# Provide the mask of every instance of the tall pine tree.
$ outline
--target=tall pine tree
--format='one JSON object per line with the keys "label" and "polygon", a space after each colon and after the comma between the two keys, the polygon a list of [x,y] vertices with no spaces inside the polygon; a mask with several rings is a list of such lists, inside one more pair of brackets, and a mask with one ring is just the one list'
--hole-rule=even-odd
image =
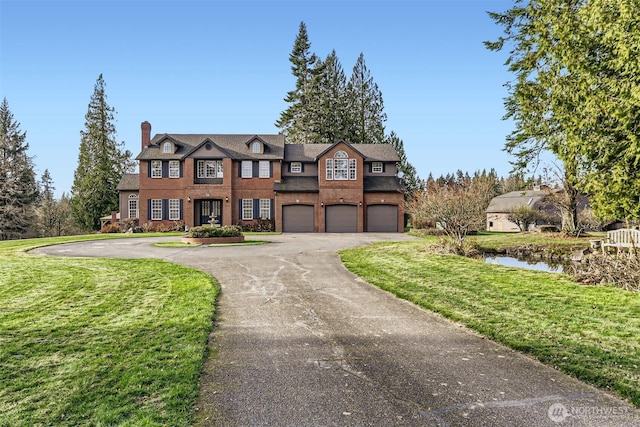
{"label": "tall pine tree", "polygon": [[312,113],[313,126],[316,137],[315,143],[333,143],[342,139],[346,139],[351,126],[347,112],[348,107],[346,93],[346,87],[347,83],[345,74],[334,49],[327,57],[322,64],[322,70],[317,79],[317,84],[312,88],[315,109]]}
{"label": "tall pine tree", "polygon": [[115,109],[109,106],[106,101],[105,84],[101,73],[96,82],[85,117],[85,128],[81,133],[81,141],[79,150],[78,163],[74,176],[71,202],[74,218],[78,226],[86,230],[95,230],[99,228],[100,218],[119,208],[117,185],[124,173],[128,171],[133,165],[130,152],[124,149],[124,142],[116,142],[116,131],[114,123],[114,117]]}
{"label": "tall pine tree", "polygon": [[20,238],[28,232],[33,221],[35,205],[37,198],[37,185],[35,179],[33,160],[27,153],[29,145],[26,141],[26,132],[20,130],[20,124],[15,120],[7,102],[6,97],[0,106],[0,240]]}
{"label": "tall pine tree", "polygon": [[348,112],[351,116],[350,121],[352,125],[350,137],[348,139],[350,143],[384,143],[385,135],[385,128],[384,124],[387,118],[384,109],[382,95],[377,85],[373,80],[368,69],[365,64],[364,55],[361,53],[355,65],[349,82],[347,87],[348,107]]}
{"label": "tall pine tree", "polygon": [[310,51],[310,44],[305,23],[301,22],[299,28],[299,32],[294,43],[289,59],[292,64],[291,69],[296,81],[295,89],[287,93],[285,101],[291,105],[281,113],[280,119],[274,124],[283,131],[289,143],[310,143],[315,142],[311,114],[316,108],[313,104],[316,99],[312,94],[318,75],[321,71],[318,66],[321,62],[315,54]]}

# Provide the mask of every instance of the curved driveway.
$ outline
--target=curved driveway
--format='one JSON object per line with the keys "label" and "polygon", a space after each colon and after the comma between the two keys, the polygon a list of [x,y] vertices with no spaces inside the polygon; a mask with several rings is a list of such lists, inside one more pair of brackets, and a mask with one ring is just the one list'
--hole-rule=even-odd
{"label": "curved driveway", "polygon": [[197,425],[266,426],[390,426],[395,425],[464,426],[640,426],[640,415],[632,406],[480,336],[468,330],[365,283],[343,268],[335,251],[383,240],[407,240],[404,234],[358,234],[288,234],[259,237],[271,241],[265,245],[185,248],[161,248],[152,246],[151,242],[176,238],[145,238],[84,242],[41,248],[38,252],[52,255],[160,258],[206,271],[216,277],[222,286],[214,330],[211,336],[211,352],[202,375]]}

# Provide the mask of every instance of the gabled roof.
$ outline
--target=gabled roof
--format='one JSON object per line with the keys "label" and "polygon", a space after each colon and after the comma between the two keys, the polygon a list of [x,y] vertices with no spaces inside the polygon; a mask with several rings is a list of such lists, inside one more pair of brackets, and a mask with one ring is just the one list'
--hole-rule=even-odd
{"label": "gabled roof", "polygon": [[[285,144],[285,161],[297,161],[311,163],[316,162],[319,157],[336,145],[334,144]],[[359,153],[363,157],[365,162],[379,161],[388,162],[396,162],[400,161],[399,157],[393,146],[389,144],[349,144],[349,146]]]}
{"label": "gabled roof", "polygon": [[119,191],[131,191],[135,190],[135,191],[139,190],[139,174],[137,173],[133,174],[129,173],[125,173],[118,184],[116,188]]}
{"label": "gabled roof", "polygon": [[521,206],[528,206],[534,209],[539,209],[543,208],[545,204],[545,200],[550,194],[548,190],[524,190],[520,191],[513,191],[493,198],[486,210],[487,213],[508,213],[514,208]]}
{"label": "gabled roof", "polygon": [[324,150],[317,154],[315,159],[316,161],[325,154],[332,149],[337,146],[343,144],[347,146],[353,151],[357,154],[364,158],[366,157],[352,145],[343,140],[341,140],[331,144],[326,144],[327,147]]}
{"label": "gabled roof", "polygon": [[[284,134],[265,134],[261,135],[249,134],[157,134],[135,159],[140,160],[169,159],[183,159],[207,142],[211,142],[235,160],[284,159]],[[168,137],[179,147],[174,154],[161,153],[160,143]],[[257,138],[265,145],[264,153],[252,153],[249,147],[249,143]]]}

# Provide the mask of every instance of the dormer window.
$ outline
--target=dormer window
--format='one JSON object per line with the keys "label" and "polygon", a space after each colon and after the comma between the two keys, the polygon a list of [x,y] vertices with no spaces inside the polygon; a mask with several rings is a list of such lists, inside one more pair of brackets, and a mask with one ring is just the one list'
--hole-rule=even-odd
{"label": "dormer window", "polygon": [[261,143],[256,141],[252,143],[252,153],[261,153],[262,151],[262,145]]}
{"label": "dormer window", "polygon": [[383,171],[383,163],[381,162],[373,162],[371,171],[374,173],[382,173]]}
{"label": "dormer window", "polygon": [[165,142],[163,145],[163,153],[172,153],[172,144],[169,142]]}

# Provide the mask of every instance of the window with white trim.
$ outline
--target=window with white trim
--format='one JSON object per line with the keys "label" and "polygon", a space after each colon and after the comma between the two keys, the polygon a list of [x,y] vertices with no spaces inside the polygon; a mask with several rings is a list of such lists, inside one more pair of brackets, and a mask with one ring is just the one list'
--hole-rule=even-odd
{"label": "window with white trim", "polygon": [[242,199],[242,219],[245,220],[252,220],[253,218],[253,199]]}
{"label": "window with white trim", "polygon": [[169,142],[165,142],[163,145],[163,153],[171,153],[172,151],[172,144]]}
{"label": "window with white trim", "polygon": [[256,141],[257,142],[253,142],[252,147],[252,153],[260,153],[262,152],[261,147],[261,143]]}
{"label": "window with white trim", "polygon": [[292,162],[290,165],[290,169],[291,173],[301,173],[302,171],[302,163],[300,162]]}
{"label": "window with white trim", "polygon": [[151,163],[151,177],[154,178],[162,178],[162,161],[158,160],[152,160]]}
{"label": "window with white trim", "polygon": [[252,178],[253,176],[253,168],[252,161],[242,161],[241,164],[241,177],[244,178]]}
{"label": "window with white trim", "polygon": [[169,161],[169,178],[179,178],[180,176],[180,162],[176,160],[171,160],[173,161]]}
{"label": "window with white trim", "polygon": [[128,217],[131,218],[138,218],[139,214],[139,196],[135,194],[131,194],[129,195],[128,204]]}
{"label": "window with white trim", "polygon": [[259,178],[269,178],[270,176],[270,162],[268,161],[259,161]]}
{"label": "window with white trim", "polygon": [[197,178],[223,178],[223,160],[197,160]]}
{"label": "window with white trim", "polygon": [[263,219],[271,219],[271,200],[269,199],[259,199],[260,218]]}
{"label": "window with white trim", "polygon": [[348,158],[347,152],[339,151],[334,154],[334,159],[326,159],[326,180],[356,180],[357,176],[356,174],[357,170],[357,163],[356,159]]}
{"label": "window with white trim", "polygon": [[178,199],[170,199],[168,200],[169,220],[180,220],[180,200]]}
{"label": "window with white trim", "polygon": [[162,199],[151,199],[151,220],[162,220]]}
{"label": "window with white trim", "polygon": [[383,166],[382,162],[373,162],[372,165],[372,172],[375,173],[382,173],[383,171]]}

